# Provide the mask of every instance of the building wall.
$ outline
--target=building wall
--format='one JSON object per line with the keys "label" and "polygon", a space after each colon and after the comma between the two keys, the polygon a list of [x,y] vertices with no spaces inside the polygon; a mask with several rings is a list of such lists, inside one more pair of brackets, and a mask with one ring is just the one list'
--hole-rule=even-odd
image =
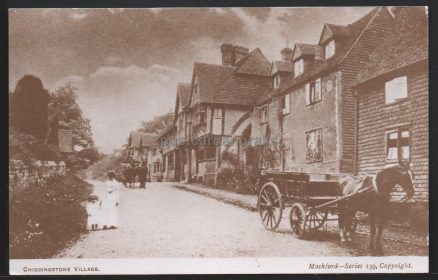
{"label": "building wall", "polygon": [[377,45],[384,37],[387,31],[393,24],[393,19],[386,9],[382,8],[364,30],[359,37],[353,48],[349,50],[348,55],[341,66],[342,75],[341,86],[342,88],[340,102],[341,106],[339,114],[340,150],[341,155],[340,171],[344,173],[354,173],[356,148],[356,101],[353,95],[353,87],[357,81],[355,78],[357,74],[365,65],[368,61],[368,57],[374,50]]}
{"label": "building wall", "polygon": [[[340,76],[340,72],[333,72],[321,78],[321,93],[322,97],[321,101],[314,104],[306,105],[305,86],[303,86],[291,93],[291,109],[289,114],[283,116],[283,139],[285,144],[284,159],[284,170],[311,172],[310,173],[338,173],[339,160],[337,151],[338,147],[337,142],[337,117],[338,109],[337,97],[340,91],[339,86]],[[308,163],[306,157],[307,144],[306,137],[306,132],[320,128],[322,131],[322,161],[312,163]]]}
{"label": "building wall", "polygon": [[414,184],[417,199],[422,200],[428,200],[429,179],[428,174],[429,157],[428,150],[429,143],[428,126],[428,72],[424,65],[421,69],[412,69],[407,73],[408,85],[408,98],[396,104],[389,105],[385,105],[384,81],[374,82],[366,88],[359,90],[358,101],[358,113],[359,119],[358,128],[358,172],[362,174],[372,174],[392,164],[396,163],[386,160],[386,143],[385,134],[389,129],[405,126],[410,127],[411,141],[411,167],[414,174]]}

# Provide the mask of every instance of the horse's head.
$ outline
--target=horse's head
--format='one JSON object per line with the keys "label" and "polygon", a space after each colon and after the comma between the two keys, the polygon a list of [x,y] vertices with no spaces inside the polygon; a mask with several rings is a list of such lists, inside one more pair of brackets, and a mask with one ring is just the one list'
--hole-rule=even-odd
{"label": "horse's head", "polygon": [[404,162],[400,162],[399,166],[398,167],[398,173],[397,184],[401,186],[405,190],[406,194],[406,198],[410,198],[414,195],[415,191],[413,185],[414,175],[408,163]]}
{"label": "horse's head", "polygon": [[414,190],[413,183],[414,175],[410,168],[408,164],[404,163],[399,163],[401,164],[391,167],[387,168],[377,173],[376,180],[379,193],[385,197],[389,198],[391,190],[397,185],[401,186],[404,190],[406,194],[405,198],[407,199],[412,197],[415,191]]}

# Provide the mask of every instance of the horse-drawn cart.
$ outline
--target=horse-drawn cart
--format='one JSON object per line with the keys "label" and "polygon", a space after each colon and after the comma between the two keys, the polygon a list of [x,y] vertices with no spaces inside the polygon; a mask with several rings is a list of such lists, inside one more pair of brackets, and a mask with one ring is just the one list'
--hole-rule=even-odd
{"label": "horse-drawn cart", "polygon": [[[260,190],[258,198],[258,206],[261,219],[265,228],[269,230],[275,230],[279,225],[286,207],[290,207],[289,220],[293,233],[299,238],[303,238],[307,232],[319,229],[329,220],[337,220],[338,208],[338,203],[350,197],[342,197],[342,190],[339,188],[338,181],[334,179],[315,181],[310,181],[310,174],[293,172],[265,172],[260,180],[263,184]],[[360,191],[360,193],[369,189],[367,188]],[[356,223],[356,218],[354,222],[354,228]]]}

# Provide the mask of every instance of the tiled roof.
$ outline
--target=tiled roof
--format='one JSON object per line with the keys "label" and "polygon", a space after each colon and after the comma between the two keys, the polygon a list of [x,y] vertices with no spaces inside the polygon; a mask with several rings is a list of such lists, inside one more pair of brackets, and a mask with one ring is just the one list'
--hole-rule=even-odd
{"label": "tiled roof", "polygon": [[296,43],[298,44],[295,44],[296,48],[300,49],[302,53],[302,55],[314,55],[316,50],[316,45],[300,43]]}
{"label": "tiled roof", "polygon": [[254,105],[261,95],[267,94],[270,90],[271,85],[270,74],[271,64],[259,49],[255,49],[245,57],[235,66],[229,66],[200,63],[195,63],[194,71],[199,87],[199,96],[192,103],[204,102],[207,103],[230,104],[249,106]]}
{"label": "tiled roof", "polygon": [[128,141],[128,145],[133,148],[138,148],[142,147],[153,146],[157,138],[156,136],[136,131],[132,131],[130,134]]}
{"label": "tiled roof", "polygon": [[244,75],[236,73],[233,77],[228,80],[222,87],[218,94],[214,97],[213,102],[223,104],[237,104],[247,106],[253,106],[257,104],[257,101],[261,96],[269,94],[272,87],[271,84],[271,77],[265,77]]}
{"label": "tiled roof", "polygon": [[372,10],[366,15],[348,26],[349,30],[349,36],[345,38],[340,46],[336,50],[336,54],[333,56],[331,58],[319,61],[315,61],[311,68],[302,74],[296,77],[292,76],[284,80],[278,89],[272,91],[270,95],[264,96],[260,98],[258,104],[268,101],[271,97],[284,92],[288,90],[293,87],[303,83],[319,75],[325,71],[327,71],[340,64],[343,60],[348,54],[348,52],[352,47],[367,25],[379,12],[387,8],[381,7],[377,7]]}
{"label": "tiled roof", "polygon": [[199,93],[198,100],[193,101],[196,103],[199,102],[211,102],[214,97],[219,91],[224,83],[231,78],[237,68],[232,66],[217,65],[201,63],[196,62],[194,68],[194,72],[196,75],[198,81]]}
{"label": "tiled roof", "polygon": [[188,106],[189,106],[190,90],[190,84],[184,83],[179,83],[177,86],[177,93],[179,97],[182,107],[185,108]]}
{"label": "tiled roof", "polygon": [[339,25],[331,24],[326,24],[329,29],[330,29],[334,36],[348,36],[350,31],[348,27],[348,26]]}
{"label": "tiled roof", "polygon": [[269,76],[270,72],[271,64],[269,60],[265,57],[259,48],[256,48],[238,63],[237,66],[238,68],[236,72],[240,74],[245,74],[261,76]]}
{"label": "tiled roof", "polygon": [[357,84],[363,83],[377,77],[418,62],[423,61],[428,59],[428,47],[427,20],[424,24],[424,32],[419,31],[416,29],[403,28],[399,25],[395,26],[396,30],[392,30],[386,35],[384,40],[377,46],[375,52],[371,54],[369,63],[357,74]]}
{"label": "tiled roof", "polygon": [[275,61],[272,63],[272,67],[270,75],[272,76],[274,74],[278,72],[289,72],[289,73],[293,72],[293,63],[288,61]]}

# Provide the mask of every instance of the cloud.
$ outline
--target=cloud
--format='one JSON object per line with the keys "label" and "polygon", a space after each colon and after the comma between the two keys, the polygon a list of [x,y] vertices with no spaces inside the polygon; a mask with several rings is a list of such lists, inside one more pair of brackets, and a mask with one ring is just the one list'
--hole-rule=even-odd
{"label": "cloud", "polygon": [[260,48],[269,60],[280,60],[280,51],[289,40],[291,48],[295,42],[317,43],[324,23],[348,24],[367,13],[373,7],[327,8],[190,8],[125,9],[14,9],[9,11],[9,66],[10,86],[12,90],[17,80],[26,74],[33,74],[41,78],[45,85],[54,85],[71,81],[79,86],[78,94],[84,111],[91,120],[97,143],[107,150],[122,144],[129,130],[137,128],[141,121],[166,112],[173,106],[177,82],[190,82],[194,62],[221,63],[220,47],[223,42],[240,45],[251,49]]}
{"label": "cloud", "polygon": [[165,65],[154,64],[146,69],[135,65],[124,67],[106,66],[98,69],[86,77],[74,76],[65,77],[59,81],[57,85],[70,82],[79,88],[77,92],[79,99],[79,103],[85,115],[90,118],[96,144],[105,152],[112,152],[113,149],[125,144],[129,131],[140,128],[141,120],[148,120],[158,115],[172,111],[176,96],[176,86],[183,78],[179,70]]}

